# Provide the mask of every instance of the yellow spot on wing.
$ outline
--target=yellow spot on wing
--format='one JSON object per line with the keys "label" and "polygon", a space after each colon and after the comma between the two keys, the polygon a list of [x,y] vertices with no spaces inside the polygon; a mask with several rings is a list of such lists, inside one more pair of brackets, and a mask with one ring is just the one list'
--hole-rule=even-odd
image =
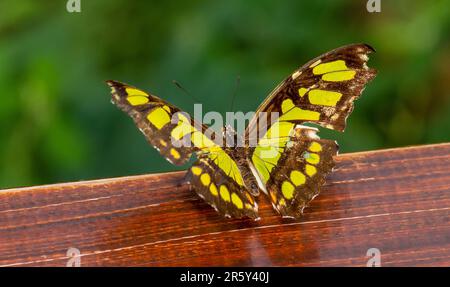
{"label": "yellow spot on wing", "polygon": [[332,91],[328,91],[324,90],[314,89],[315,90],[311,90],[308,94],[309,100],[312,104],[316,105],[331,106],[335,106],[342,96],[342,93]]}
{"label": "yellow spot on wing", "polygon": [[254,164],[264,184],[269,180],[270,176],[270,172],[266,167],[265,163],[259,158],[257,157],[255,153],[254,153],[252,157],[252,161]]}
{"label": "yellow spot on wing", "polygon": [[176,127],[171,131],[171,135],[174,139],[179,140],[188,134],[192,133],[193,132],[197,130],[191,125],[191,123],[187,117],[181,113],[177,113],[178,117],[178,123]]}
{"label": "yellow spot on wing", "polygon": [[220,195],[224,201],[229,202],[230,202],[230,194],[228,189],[225,185],[221,185],[219,189]]}
{"label": "yellow spot on wing", "polygon": [[224,151],[220,150],[216,152],[217,158],[215,159],[215,163],[227,174],[229,174],[231,170],[232,160]]}
{"label": "yellow spot on wing", "polygon": [[303,88],[299,88],[298,92],[301,97],[303,97],[306,93],[308,90],[308,89],[301,87]]}
{"label": "yellow spot on wing", "polygon": [[322,150],[322,146],[317,142],[312,142],[309,147],[309,150],[312,152],[320,152]]}
{"label": "yellow spot on wing", "polygon": [[341,60],[338,60],[330,62],[326,63],[323,63],[314,67],[312,72],[314,73],[312,74],[318,75],[327,73],[332,72],[346,70],[348,69],[345,63],[345,61]]}
{"label": "yellow spot on wing", "polygon": [[210,183],[211,179],[209,174],[205,173],[200,176],[200,181],[201,181],[203,185],[208,186]]}
{"label": "yellow spot on wing", "polygon": [[189,124],[190,126],[190,122],[189,120],[186,116],[181,113],[177,113],[178,117],[179,120],[185,124]]}
{"label": "yellow spot on wing", "polygon": [[320,156],[318,154],[312,153],[307,153],[308,155],[306,158],[306,160],[307,162],[312,164],[316,164],[320,162]]}
{"label": "yellow spot on wing", "polygon": [[170,108],[166,105],[164,105],[163,108],[165,110],[169,113],[170,113]]}
{"label": "yellow spot on wing", "polygon": [[209,188],[209,189],[212,195],[213,194],[215,196],[219,195],[218,194],[218,192],[217,188],[214,183],[212,183]]}
{"label": "yellow spot on wing", "polygon": [[350,80],[353,79],[356,73],[356,71],[350,70],[346,71],[342,71],[329,73],[323,75],[322,78],[325,81],[337,82]]}
{"label": "yellow spot on wing", "polygon": [[137,95],[139,96],[132,95],[127,97],[127,101],[133,106],[136,106],[145,104],[149,102],[149,101],[148,97],[144,96]]}
{"label": "yellow spot on wing", "polygon": [[214,142],[201,132],[199,131],[195,131],[192,135],[191,140],[195,147],[202,149],[205,148],[216,146],[216,145]]}
{"label": "yellow spot on wing", "polygon": [[295,184],[293,185],[299,186],[305,183],[306,182],[306,178],[304,174],[299,171],[295,170],[293,170],[290,175],[290,180]]}
{"label": "yellow spot on wing", "polygon": [[281,187],[283,196],[288,200],[293,198],[293,195],[295,188],[289,181],[284,181]]}
{"label": "yellow spot on wing", "polygon": [[190,134],[195,129],[189,124],[185,124],[181,122],[179,122],[179,123],[176,127],[172,129],[171,134],[171,135],[174,139],[179,140],[188,134]]}
{"label": "yellow spot on wing", "polygon": [[281,154],[277,148],[272,146],[257,146],[255,149],[254,153],[261,159],[265,162],[267,162],[271,164],[271,165],[266,166],[271,170],[272,166],[278,165],[277,164],[277,163],[281,155]]}
{"label": "yellow spot on wing", "polygon": [[160,129],[170,122],[170,118],[168,113],[162,108],[160,107],[158,107],[154,109],[148,114],[147,119],[158,129]]}
{"label": "yellow spot on wing", "polygon": [[231,198],[232,203],[239,209],[242,209],[243,207],[243,203],[242,201],[236,193],[232,193]]}
{"label": "yellow spot on wing", "polygon": [[294,105],[292,100],[291,99],[287,99],[282,102],[282,112],[283,114],[287,112],[296,106]]}
{"label": "yellow spot on wing", "polygon": [[199,175],[201,174],[202,170],[200,167],[194,166],[191,168],[191,170],[193,174],[198,176]]}
{"label": "yellow spot on wing", "polygon": [[275,192],[273,190],[272,192],[271,190],[270,195],[272,202],[276,203],[277,201],[277,197]]}
{"label": "yellow spot on wing", "polygon": [[254,201],[252,197],[249,193],[245,193],[245,195],[248,201],[252,204],[254,203]]}
{"label": "yellow spot on wing", "polygon": [[305,170],[306,174],[311,177],[316,174],[317,170],[313,165],[307,164],[306,163]]}
{"label": "yellow spot on wing", "polygon": [[160,139],[160,142],[161,146],[166,147],[167,145],[166,141],[165,141],[162,139]]}
{"label": "yellow spot on wing", "polygon": [[286,121],[307,120],[319,120],[320,116],[320,113],[318,112],[308,110],[304,110],[298,107],[295,107],[288,112],[282,115],[279,119],[281,121]]}
{"label": "yellow spot on wing", "polygon": [[172,148],[170,150],[170,154],[174,157],[172,158],[178,159],[180,158],[180,154],[176,149]]}
{"label": "yellow spot on wing", "polygon": [[255,149],[252,158],[252,160],[255,166],[262,178],[262,180],[265,184],[269,180],[272,169],[276,166],[281,154],[275,147],[271,146],[260,146],[258,145]]}

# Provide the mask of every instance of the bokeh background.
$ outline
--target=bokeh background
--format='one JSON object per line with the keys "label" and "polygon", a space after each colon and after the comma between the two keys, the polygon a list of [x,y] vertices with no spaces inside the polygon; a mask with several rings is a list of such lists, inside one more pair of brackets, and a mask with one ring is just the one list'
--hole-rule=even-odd
{"label": "bokeh background", "polygon": [[321,131],[321,137],[334,137],[339,141],[342,153],[450,141],[450,7],[448,1],[381,1],[381,13],[367,13],[365,0],[331,1],[169,1],[81,0],[81,13],[67,13],[66,1],[4,0],[0,5],[0,188],[23,186],[176,170],[186,168],[172,166],[150,147],[129,118],[110,103],[109,89],[103,82],[108,79],[120,80],[147,90],[192,113],[194,101],[170,83],[174,78],[203,103],[204,112],[213,110],[225,113],[229,109],[237,75],[241,79],[234,110],[253,111],[280,81],[300,65],[324,52],[349,43],[367,42],[378,50],[368,63],[379,70],[378,76],[366,89],[349,121],[345,134],[328,131]]}

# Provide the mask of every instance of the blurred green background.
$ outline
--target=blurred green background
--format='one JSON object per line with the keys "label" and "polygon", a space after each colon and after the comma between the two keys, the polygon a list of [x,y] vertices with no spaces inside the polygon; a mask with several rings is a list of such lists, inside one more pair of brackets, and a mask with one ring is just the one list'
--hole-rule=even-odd
{"label": "blurred green background", "polygon": [[128,117],[110,103],[109,89],[103,82],[108,79],[120,80],[150,91],[192,114],[194,102],[171,83],[174,78],[203,103],[203,112],[214,110],[224,113],[229,109],[237,75],[242,78],[234,110],[253,111],[280,81],[300,65],[324,52],[349,43],[367,42],[378,50],[368,63],[380,73],[368,86],[349,120],[346,132],[342,134],[323,130],[320,136],[337,138],[342,152],[349,152],[450,141],[450,7],[448,1],[381,1],[382,13],[367,13],[365,1],[199,1],[169,1],[81,0],[82,13],[67,13],[65,1],[6,0],[0,3],[0,188],[120,176],[183,169],[169,164],[150,146]]}

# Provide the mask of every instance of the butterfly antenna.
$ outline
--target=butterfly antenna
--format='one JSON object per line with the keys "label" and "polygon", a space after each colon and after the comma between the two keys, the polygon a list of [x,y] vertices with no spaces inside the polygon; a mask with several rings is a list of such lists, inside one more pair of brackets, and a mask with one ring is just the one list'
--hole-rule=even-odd
{"label": "butterfly antenna", "polygon": [[172,81],[173,84],[187,95],[193,99],[195,103],[200,103],[200,101],[192,95],[183,87],[182,87],[180,83],[175,80]]}
{"label": "butterfly antenna", "polygon": [[236,84],[234,92],[232,98],[231,104],[230,111],[233,111],[234,103],[237,93],[240,83],[240,76],[238,76],[236,80]]}

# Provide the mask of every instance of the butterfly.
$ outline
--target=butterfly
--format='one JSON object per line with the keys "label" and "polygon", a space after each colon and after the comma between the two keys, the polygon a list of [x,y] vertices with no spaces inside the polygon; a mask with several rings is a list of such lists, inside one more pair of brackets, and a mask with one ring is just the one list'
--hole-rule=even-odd
{"label": "butterfly", "polygon": [[[342,132],[346,126],[346,120],[353,109],[353,103],[361,94],[366,84],[376,76],[376,70],[367,66],[368,55],[375,50],[367,44],[351,44],[328,52],[310,61],[295,71],[277,86],[259,107],[242,135],[238,135],[231,127],[226,126],[221,134],[208,134],[208,127],[195,121],[175,106],[151,94],[132,86],[116,81],[106,81],[111,88],[113,103],[130,116],[149,142],[153,146],[168,160],[175,165],[184,165],[195,153],[197,159],[187,171],[186,178],[198,195],[223,216],[237,218],[247,217],[259,220],[257,198],[261,192],[265,193],[276,211],[283,217],[300,218],[304,209],[319,193],[327,176],[335,166],[333,158],[339,152],[336,141],[319,138],[317,128],[302,124],[310,123]],[[231,145],[220,144],[230,139],[235,144]]]}

